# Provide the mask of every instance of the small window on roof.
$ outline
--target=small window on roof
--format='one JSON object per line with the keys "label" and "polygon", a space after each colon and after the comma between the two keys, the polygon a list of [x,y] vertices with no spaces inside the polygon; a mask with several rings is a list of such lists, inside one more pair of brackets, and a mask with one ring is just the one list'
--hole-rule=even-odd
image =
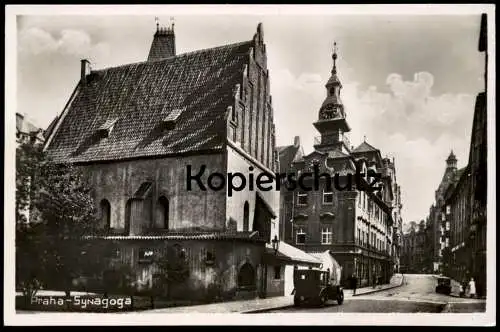
{"label": "small window on roof", "polygon": [[182,108],[176,108],[171,110],[167,116],[163,118],[162,122],[170,129],[173,129],[177,120],[182,112],[185,111],[186,108],[184,107]]}
{"label": "small window on roof", "polygon": [[118,119],[119,118],[114,118],[112,119],[108,119],[96,130],[104,136],[107,137],[110,135],[112,130],[113,130],[114,126]]}

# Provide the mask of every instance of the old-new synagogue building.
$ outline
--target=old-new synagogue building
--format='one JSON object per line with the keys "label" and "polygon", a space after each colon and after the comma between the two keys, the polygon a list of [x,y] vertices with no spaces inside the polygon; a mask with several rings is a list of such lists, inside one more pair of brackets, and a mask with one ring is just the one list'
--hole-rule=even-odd
{"label": "old-new synagogue building", "polygon": [[[267,65],[267,56],[262,25],[260,23],[252,39],[242,42],[176,55],[174,28],[157,27],[147,61],[97,70],[91,69],[88,60],[81,61],[81,78],[46,142],[45,150],[55,161],[75,163],[85,170],[94,188],[102,228],[107,233],[101,238],[118,242],[117,259],[133,267],[137,276],[135,282],[138,288],[144,289],[152,286],[155,269],[152,258],[172,246],[189,264],[189,277],[171,289],[172,297],[198,299],[206,298],[209,293],[224,298],[283,295],[284,271],[281,266],[294,263],[294,258],[273,250],[270,244],[278,233],[279,192],[247,187],[228,196],[227,186],[220,190],[203,189],[193,181],[188,189],[188,165],[194,177],[205,167],[201,180],[206,184],[212,173],[240,172],[248,176],[251,171],[274,173],[278,166],[275,150],[275,131]],[[299,260],[306,263],[318,264],[314,258],[304,253]],[[216,178],[210,178],[214,186],[220,186]]]}
{"label": "old-new synagogue building", "polygon": [[[334,50],[331,76],[326,84],[326,97],[318,112],[318,119],[313,125],[321,135],[315,139],[314,151],[307,155],[303,155],[299,140],[295,138],[294,145],[277,148],[280,153],[281,169],[299,175],[305,172],[312,172],[318,166],[320,174],[339,175],[339,188],[346,185],[348,173],[353,175],[352,188],[341,190],[326,187],[326,177],[315,178],[319,181],[319,190],[304,190],[305,187],[313,188],[315,179],[304,178],[303,185],[292,191],[282,189],[282,237],[291,244],[313,255],[317,255],[328,250],[341,267],[341,282],[346,286],[349,278],[356,274],[360,286],[380,282],[388,282],[393,273],[399,269],[399,255],[401,247],[401,203],[400,188],[397,183],[394,160],[382,157],[381,151],[365,141],[355,148],[351,145],[347,136],[351,129],[347,120],[347,114],[340,96],[342,85],[338,77],[336,64],[337,54]],[[371,192],[356,186],[355,175],[357,171],[366,174],[369,169],[381,174],[379,185],[383,186],[381,190]],[[374,179],[365,175],[362,183],[371,183]]]}

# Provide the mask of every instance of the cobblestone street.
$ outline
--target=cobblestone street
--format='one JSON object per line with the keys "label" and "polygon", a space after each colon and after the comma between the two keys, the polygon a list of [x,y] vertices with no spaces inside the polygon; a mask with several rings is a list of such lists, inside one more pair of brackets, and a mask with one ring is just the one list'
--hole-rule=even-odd
{"label": "cobblestone street", "polygon": [[334,301],[330,301],[327,306],[319,308],[309,307],[304,307],[298,308],[292,307],[281,310],[269,311],[270,312],[345,312],[362,312],[385,313],[389,312],[410,313],[426,312],[428,313],[451,312],[459,312],[463,313],[472,312],[485,312],[485,301],[481,300],[466,298],[459,298],[435,293],[436,277],[432,275],[405,275],[404,284],[400,287],[371,294],[355,296],[356,297],[346,297],[344,304],[338,305]]}

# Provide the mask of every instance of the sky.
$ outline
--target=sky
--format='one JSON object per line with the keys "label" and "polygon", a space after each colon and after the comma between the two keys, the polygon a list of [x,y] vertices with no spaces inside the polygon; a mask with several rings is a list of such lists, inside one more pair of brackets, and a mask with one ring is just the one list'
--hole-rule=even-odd
{"label": "sky", "polygon": [[[402,216],[405,223],[426,218],[445,169],[445,161],[451,150],[456,154],[459,168],[467,165],[475,97],[484,87],[484,55],[477,51],[480,15],[322,15],[223,15],[195,16],[175,15],[175,29],[177,54],[252,39],[258,23],[262,21],[267,52],[278,146],[293,144],[293,136],[300,136],[305,153],[312,153],[314,137],[320,135],[311,124],[317,120],[319,108],[326,96],[325,84],[331,72],[333,41],[338,45],[337,67],[342,85],[341,96],[351,128],[350,136],[351,144],[357,146],[364,140],[381,150],[382,156],[395,157],[397,182],[401,185],[403,206]],[[146,60],[156,27],[154,15],[140,16],[69,16],[17,16],[17,110],[37,125],[46,128],[55,116],[61,113],[79,79],[81,58],[90,59],[93,69],[98,69]],[[159,15],[160,25],[169,25],[170,15]]]}

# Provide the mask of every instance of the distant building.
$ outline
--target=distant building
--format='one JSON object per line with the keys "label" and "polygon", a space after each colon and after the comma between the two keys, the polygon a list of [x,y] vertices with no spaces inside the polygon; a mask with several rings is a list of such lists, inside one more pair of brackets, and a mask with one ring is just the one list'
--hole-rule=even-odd
{"label": "distant building", "polygon": [[[26,119],[26,116],[16,112],[16,147],[18,147],[22,144],[40,145],[44,143],[44,130],[36,126],[31,122]],[[23,220],[27,223],[33,222],[37,220],[36,213],[34,213],[33,207],[30,201],[30,198],[28,198],[27,206],[25,207],[16,206],[21,216],[21,220]],[[32,175],[28,179],[28,185],[32,191],[31,183]]]}
{"label": "distant building", "polygon": [[[173,28],[157,28],[147,61],[99,70],[91,70],[88,61],[82,59],[80,80],[65,109],[54,125],[45,147],[47,153],[57,161],[68,161],[79,165],[88,173],[95,190],[95,199],[98,203],[102,229],[108,233],[102,239],[119,241],[119,260],[132,266],[138,276],[136,282],[142,290],[152,287],[155,266],[144,262],[145,253],[159,255],[169,246],[177,246],[188,260],[190,274],[188,279],[171,290],[171,296],[184,299],[205,299],[215,292],[220,297],[244,297],[284,295],[284,265],[305,259],[284,255],[283,248],[275,254],[271,240],[279,239],[279,192],[264,191],[249,185],[229,195],[222,182],[226,174],[240,172],[248,179],[250,174],[264,172],[272,175],[277,171],[278,159],[275,148],[275,129],[270,92],[266,50],[262,25],[260,23],[253,38],[247,41],[176,55],[175,50],[175,36]],[[206,166],[204,173],[200,178],[206,187],[209,182],[222,190],[203,189],[195,180],[189,181],[187,166],[191,166],[191,176],[195,177]],[[312,257],[307,256],[313,264],[318,262]]]}
{"label": "distant building", "polygon": [[26,116],[16,112],[16,140],[18,145],[22,143],[43,144],[44,140],[44,130],[36,126],[31,122],[24,117]]}
{"label": "distant building", "polygon": [[432,228],[422,219],[418,224],[414,221],[410,222],[409,226],[403,235],[403,244],[401,254],[401,272],[406,273],[431,273],[432,249],[430,245],[433,241],[432,236]]}
{"label": "distant building", "polygon": [[442,210],[444,206],[444,196],[447,188],[457,180],[457,172],[461,173],[464,169],[457,170],[457,159],[452,150],[446,161],[446,167],[441,182],[435,192],[435,203],[429,208],[428,224],[431,229],[430,234],[431,241],[429,244],[431,252],[432,262],[429,268],[434,272],[440,272],[442,269],[441,265],[442,261],[442,251],[441,253],[444,238],[442,236]]}

